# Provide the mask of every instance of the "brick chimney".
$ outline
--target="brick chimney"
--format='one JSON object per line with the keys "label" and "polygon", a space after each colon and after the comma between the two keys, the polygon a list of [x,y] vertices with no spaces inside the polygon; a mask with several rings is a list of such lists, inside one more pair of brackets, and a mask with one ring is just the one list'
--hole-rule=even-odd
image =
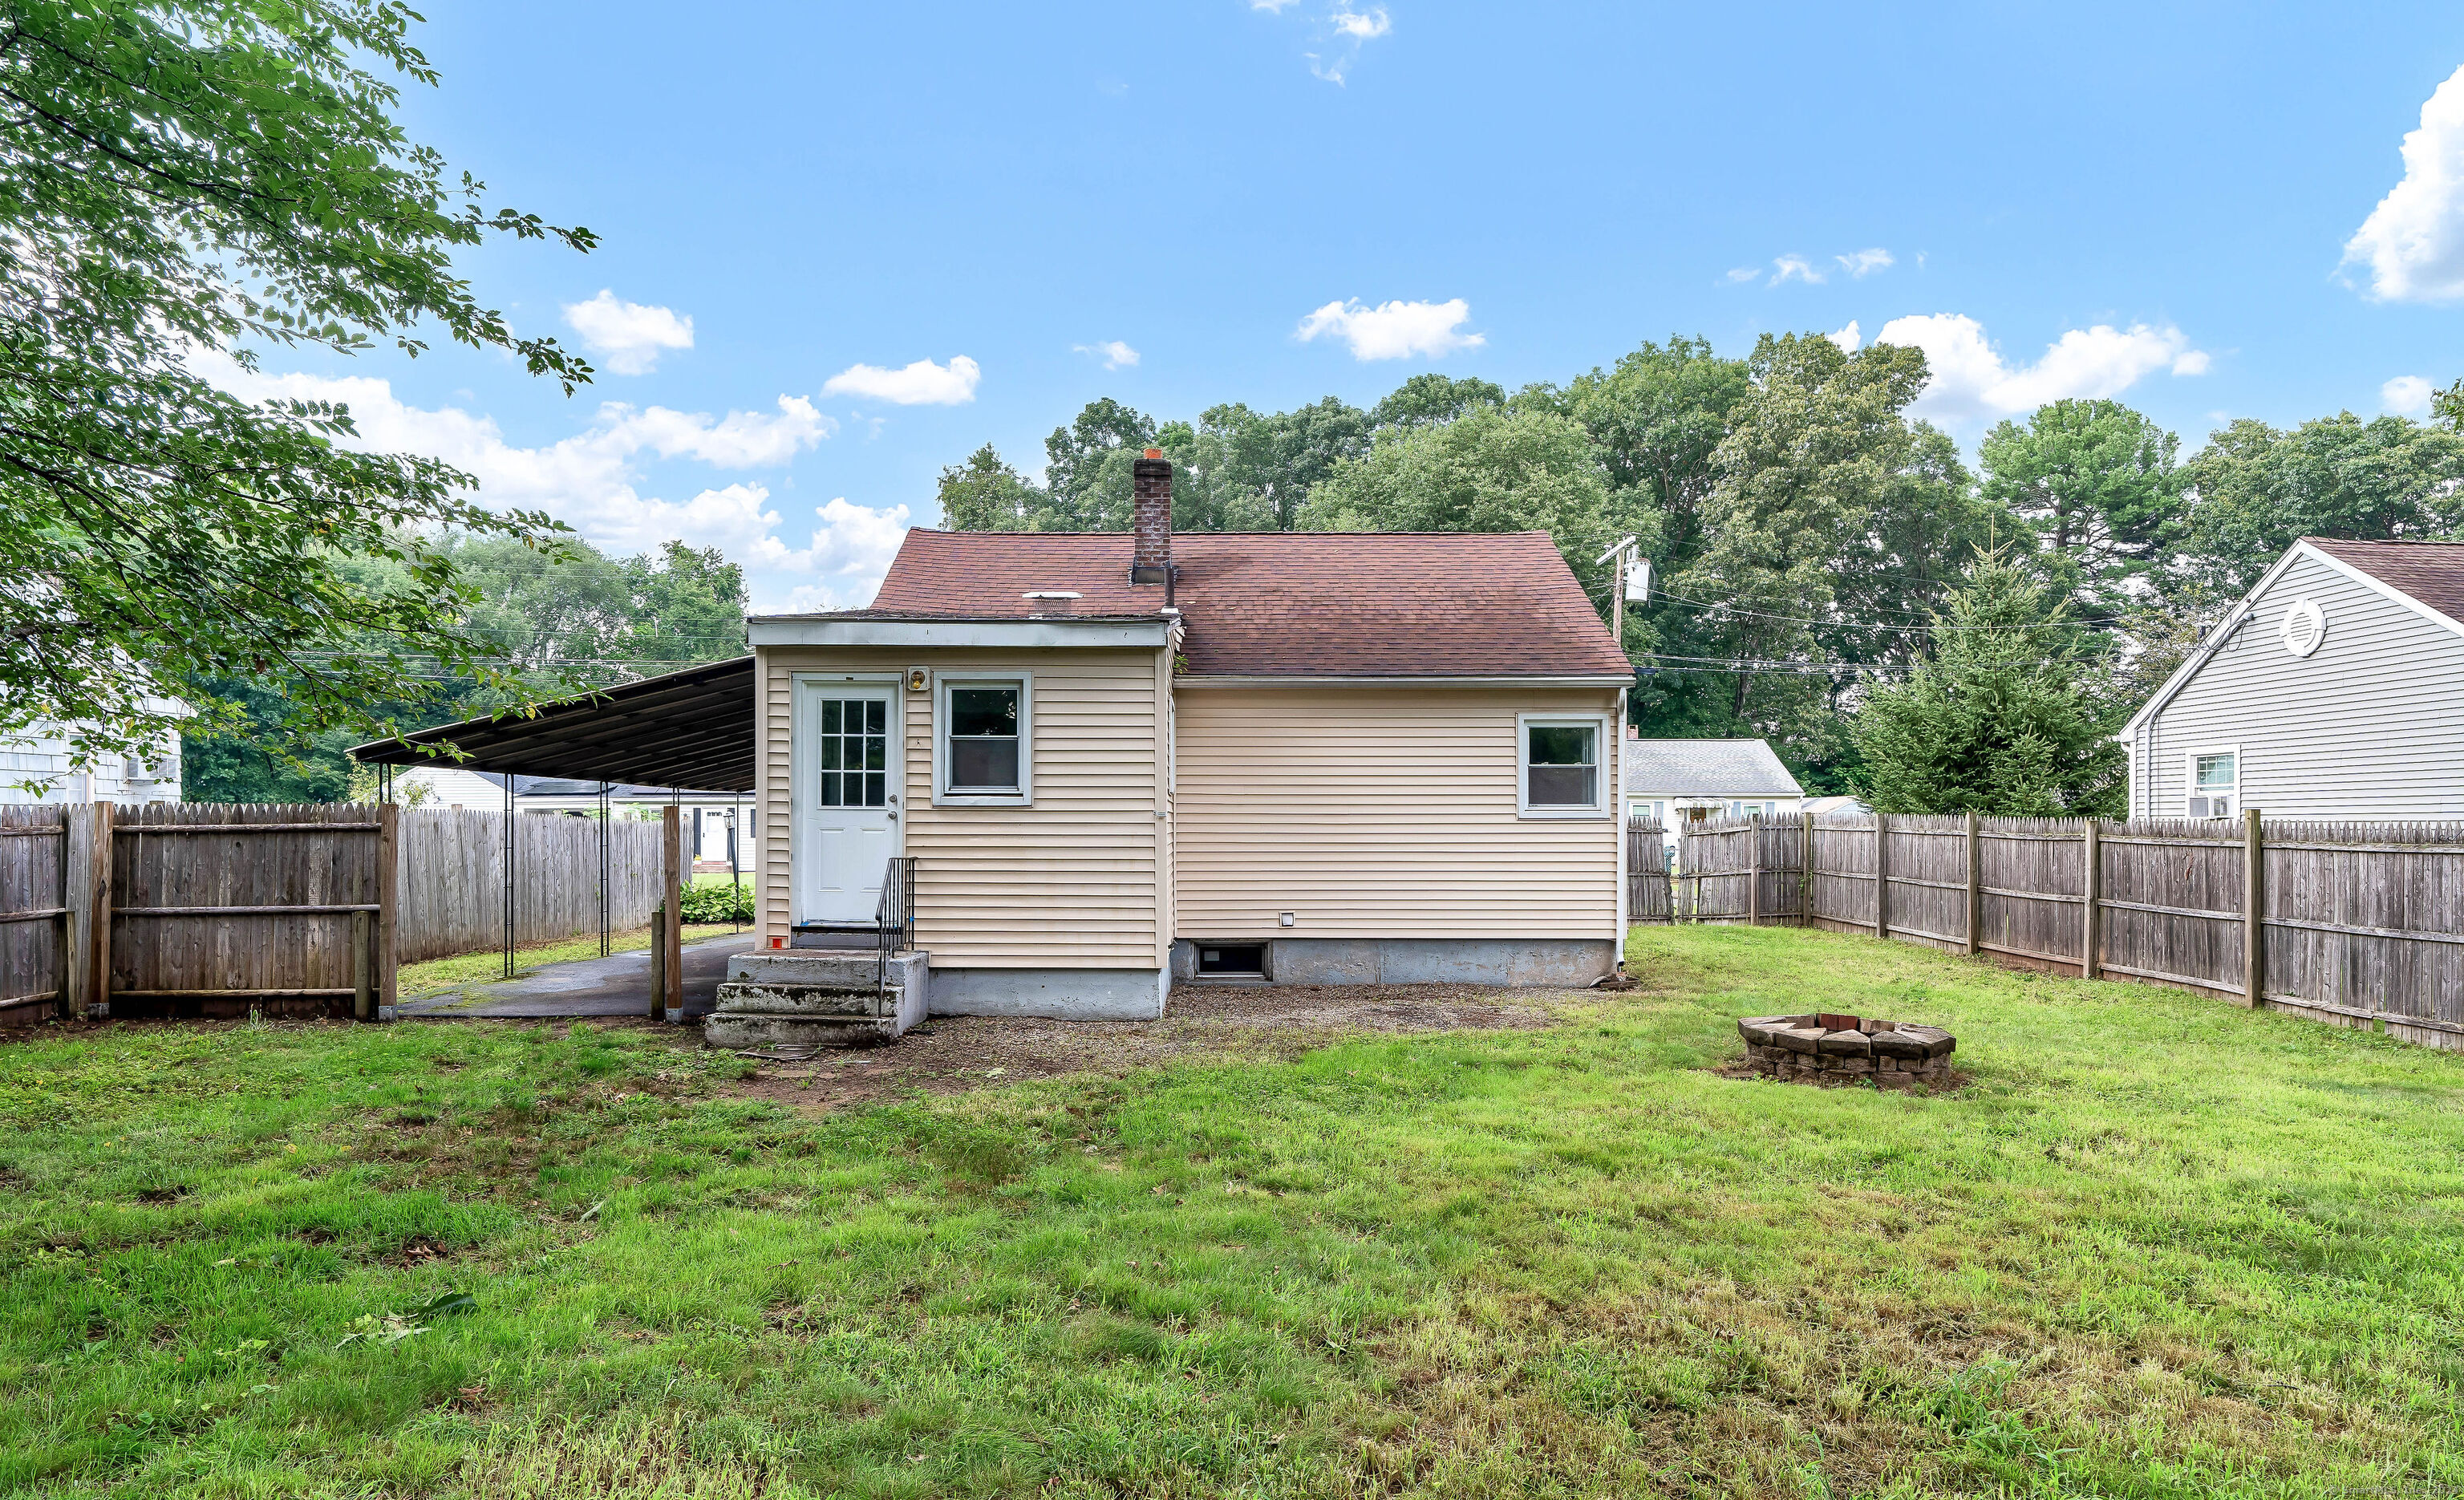
{"label": "brick chimney", "polygon": [[1133,560],[1130,577],[1132,585],[1171,584],[1171,551],[1172,467],[1158,448],[1147,448],[1133,465]]}

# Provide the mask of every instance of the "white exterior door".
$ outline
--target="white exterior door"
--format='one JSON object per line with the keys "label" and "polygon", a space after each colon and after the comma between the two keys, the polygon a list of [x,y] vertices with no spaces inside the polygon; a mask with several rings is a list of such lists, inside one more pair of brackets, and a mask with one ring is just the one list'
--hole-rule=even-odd
{"label": "white exterior door", "polygon": [[897,702],[891,686],[805,681],[799,684],[793,754],[797,806],[793,915],[796,922],[868,923],[873,921],[887,862],[899,851],[903,755]]}

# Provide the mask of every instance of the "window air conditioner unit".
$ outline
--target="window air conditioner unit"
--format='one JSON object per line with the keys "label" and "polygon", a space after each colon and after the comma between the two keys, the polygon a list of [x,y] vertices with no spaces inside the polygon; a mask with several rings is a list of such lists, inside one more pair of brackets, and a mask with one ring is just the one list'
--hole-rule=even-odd
{"label": "window air conditioner unit", "polygon": [[2189,801],[2189,816],[2192,818],[2227,818],[2232,816],[2231,798],[2228,794],[2211,797],[2191,796]]}

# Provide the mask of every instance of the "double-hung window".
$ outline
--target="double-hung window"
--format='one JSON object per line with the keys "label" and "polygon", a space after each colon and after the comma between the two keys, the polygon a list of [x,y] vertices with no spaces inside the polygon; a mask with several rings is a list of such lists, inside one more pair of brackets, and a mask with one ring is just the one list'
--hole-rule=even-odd
{"label": "double-hung window", "polygon": [[1023,676],[997,678],[945,678],[940,681],[936,756],[936,802],[960,805],[1024,805],[1031,804],[1031,682]]}
{"label": "double-hung window", "polygon": [[1518,721],[1519,745],[1520,813],[1527,817],[1599,817],[1610,813],[1608,768],[1602,763],[1601,747],[1608,742],[1606,718],[1597,717],[1563,717],[1525,715]]}
{"label": "double-hung window", "polygon": [[2188,757],[2189,782],[2187,814],[2192,818],[2231,818],[2240,809],[2237,746],[2207,750],[2193,750]]}

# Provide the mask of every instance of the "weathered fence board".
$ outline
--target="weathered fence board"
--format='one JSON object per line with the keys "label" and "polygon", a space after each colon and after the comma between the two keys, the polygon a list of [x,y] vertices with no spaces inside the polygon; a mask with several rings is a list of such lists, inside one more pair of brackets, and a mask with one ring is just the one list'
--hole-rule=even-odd
{"label": "weathered fence board", "polygon": [[381,911],[391,899],[380,883],[382,828],[373,810],[357,806],[189,805],[139,805],[118,809],[111,822],[108,918],[96,918],[106,955],[98,998],[110,1004],[218,1012],[249,997],[279,998],[324,1009],[354,995],[353,910]]}
{"label": "weathered fence board", "polygon": [[70,884],[70,808],[55,805],[0,805],[0,1024],[23,1024],[58,1015],[64,1011],[70,976],[75,903]]}
{"label": "weathered fence board", "polygon": [[[2231,824],[2175,819],[2095,824],[2064,819],[1979,819],[1972,837],[1965,818],[1901,816],[1805,821],[1790,813],[1770,819],[1715,819],[1683,826],[1678,878],[1680,919],[1817,924],[1967,952],[1972,935],[1976,949],[2064,971],[2158,981],[2245,1000],[2253,990],[2249,955],[2255,950],[2258,1004],[2343,1026],[2386,1025],[2390,1035],[2464,1050],[2464,825]],[[2251,925],[2251,892],[2255,889],[2259,923]],[[1790,904],[1800,888],[1811,905]]]}
{"label": "weathered fence board", "polygon": [[1672,920],[1672,895],[1662,826],[1653,818],[1631,818],[1627,825],[1625,865],[1628,882],[1627,919],[1633,923],[1666,923]]}
{"label": "weathered fence board", "polygon": [[[450,808],[411,808],[402,813],[400,961],[408,962],[502,945],[505,920],[505,818],[502,812]],[[599,930],[601,918],[600,823],[596,818],[516,812],[516,942],[547,942]],[[608,840],[607,917],[614,931],[645,926],[659,899],[662,860],[659,823],[613,820],[605,825]]]}

